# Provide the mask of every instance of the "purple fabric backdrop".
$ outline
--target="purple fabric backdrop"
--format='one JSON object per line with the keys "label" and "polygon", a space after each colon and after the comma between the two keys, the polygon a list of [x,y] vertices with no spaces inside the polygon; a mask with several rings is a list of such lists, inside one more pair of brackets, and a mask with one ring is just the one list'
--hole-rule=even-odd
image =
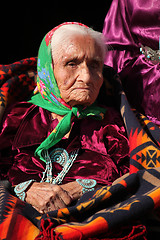
{"label": "purple fabric backdrop", "polygon": [[111,66],[119,73],[123,83],[123,86],[129,101],[132,106],[149,117],[154,123],[160,124],[160,109],[159,105],[160,101],[160,63],[154,63],[146,58],[140,51],[141,45],[150,47],[154,50],[158,50],[159,46],[160,28],[160,0],[113,0],[111,7],[105,19],[103,33],[106,39],[106,43],[110,45],[110,49],[106,55],[105,64]]}

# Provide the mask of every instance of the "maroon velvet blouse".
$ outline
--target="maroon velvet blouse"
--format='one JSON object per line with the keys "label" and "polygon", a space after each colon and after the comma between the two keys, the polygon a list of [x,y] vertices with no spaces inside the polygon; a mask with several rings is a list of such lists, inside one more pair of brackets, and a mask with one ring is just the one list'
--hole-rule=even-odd
{"label": "maroon velvet blouse", "polygon": [[[82,177],[95,179],[99,184],[106,185],[110,185],[117,178],[128,172],[129,158],[129,144],[125,133],[125,129],[120,114],[112,108],[107,108],[104,120],[96,120],[92,118],[87,118],[82,120],[74,119],[72,123],[73,126],[70,135],[68,139],[64,138],[56,145],[54,147],[58,147],[65,148],[68,153],[79,148],[80,150],[77,158],[62,183],[66,183]],[[15,185],[30,179],[35,179],[36,181],[40,181],[42,177],[42,173],[45,169],[45,163],[36,157],[34,155],[35,150],[57,125],[58,121],[57,119],[52,119],[51,113],[46,110],[27,102],[23,102],[19,103],[16,103],[11,109],[6,112],[3,122],[0,137],[0,179],[8,179],[12,185]],[[61,170],[61,166],[56,162],[53,166],[53,175],[56,176]]]}

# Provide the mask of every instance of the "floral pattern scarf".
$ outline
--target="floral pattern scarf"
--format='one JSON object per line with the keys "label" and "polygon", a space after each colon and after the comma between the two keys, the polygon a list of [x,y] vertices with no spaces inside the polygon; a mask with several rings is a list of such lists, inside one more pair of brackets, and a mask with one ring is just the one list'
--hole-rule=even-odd
{"label": "floral pattern scarf", "polygon": [[98,107],[95,103],[88,107],[81,106],[77,106],[71,107],[62,99],[56,80],[54,76],[52,61],[51,48],[51,39],[54,33],[60,26],[68,24],[76,24],[87,27],[81,23],[71,22],[66,22],[56,27],[46,34],[41,43],[38,55],[37,72],[38,70],[37,77],[37,87],[30,101],[32,103],[59,115],[64,116],[55,129],[51,133],[40,145],[35,151],[35,155],[39,157],[41,160],[45,161],[43,154],[44,150],[47,150],[52,147],[57,143],[68,133],[71,128],[71,120],[72,116],[76,116],[78,118],[84,118],[90,116],[102,120],[106,110],[104,108]]}

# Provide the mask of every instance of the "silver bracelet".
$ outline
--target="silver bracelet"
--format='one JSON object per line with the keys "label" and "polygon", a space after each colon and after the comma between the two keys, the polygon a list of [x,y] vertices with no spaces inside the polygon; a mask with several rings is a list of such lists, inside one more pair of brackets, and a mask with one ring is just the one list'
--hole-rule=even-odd
{"label": "silver bracelet", "polygon": [[93,191],[95,186],[96,186],[97,183],[96,180],[92,179],[76,179],[77,182],[83,187],[82,192],[83,194],[90,191]]}
{"label": "silver bracelet", "polygon": [[23,201],[25,201],[26,193],[25,191],[33,181],[36,181],[32,179],[21,183],[17,185],[16,186],[14,189],[14,191],[17,197]]}

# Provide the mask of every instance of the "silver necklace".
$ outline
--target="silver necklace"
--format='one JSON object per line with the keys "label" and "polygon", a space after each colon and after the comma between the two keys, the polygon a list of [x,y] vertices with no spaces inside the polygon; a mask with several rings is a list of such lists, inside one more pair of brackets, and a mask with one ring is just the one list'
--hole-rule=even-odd
{"label": "silver necklace", "polygon": [[[79,149],[72,151],[69,155],[68,153],[65,149],[61,148],[57,148],[55,149],[49,153],[47,149],[44,153],[44,157],[46,161],[46,168],[43,174],[41,182],[48,182],[54,184],[61,184],[64,178],[72,166],[74,162],[78,155]],[[60,173],[58,173],[57,177],[53,178],[52,173],[52,163],[55,162],[56,162],[60,164],[63,168]]]}

